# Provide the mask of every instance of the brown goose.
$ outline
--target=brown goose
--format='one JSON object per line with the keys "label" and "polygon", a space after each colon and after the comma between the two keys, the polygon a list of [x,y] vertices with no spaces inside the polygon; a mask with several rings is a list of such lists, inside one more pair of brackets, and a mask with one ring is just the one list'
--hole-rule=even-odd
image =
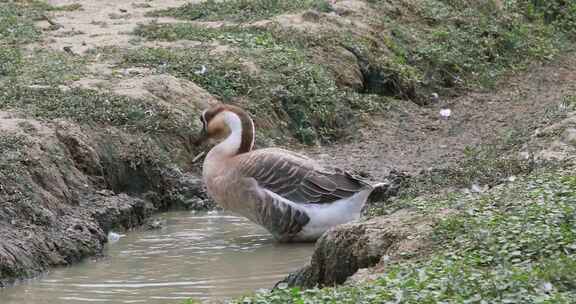
{"label": "brown goose", "polygon": [[301,241],[314,241],[331,227],[358,219],[362,208],[370,194],[378,185],[373,186],[345,172],[338,170],[327,170],[305,156],[287,150],[275,148],[252,150],[254,143],[254,123],[246,112],[239,107],[228,105],[215,105],[201,114],[204,138],[222,140],[208,152],[203,165],[203,180],[207,186],[208,194],[223,208],[237,213],[266,228],[280,242]]}

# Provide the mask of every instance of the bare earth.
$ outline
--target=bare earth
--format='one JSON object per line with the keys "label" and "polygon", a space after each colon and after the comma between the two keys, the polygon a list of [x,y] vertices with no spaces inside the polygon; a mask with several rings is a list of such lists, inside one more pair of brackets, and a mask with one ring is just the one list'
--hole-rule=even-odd
{"label": "bare earth", "polygon": [[[150,1],[119,1],[109,0],[89,1],[67,0],[47,0],[48,3],[56,6],[76,4],[80,4],[83,8],[69,12],[60,12],[53,15],[51,20],[62,26],[59,30],[51,31],[41,46],[58,50],[68,47],[74,52],[82,54],[91,49],[102,47],[112,47],[127,48],[136,45],[130,41],[135,38],[129,34],[141,23],[148,23],[154,20],[164,23],[179,21],[169,18],[151,18],[143,16],[150,11],[179,6],[192,1],[180,0]],[[46,28],[51,25],[45,21],[42,25]]]}
{"label": "bare earth", "polygon": [[[307,152],[325,162],[344,167],[350,167],[367,172],[376,178],[382,178],[394,169],[414,174],[426,169],[447,167],[463,157],[463,150],[467,147],[472,147],[485,143],[491,143],[498,139],[510,136],[519,131],[533,133],[546,126],[545,116],[548,111],[554,111],[560,106],[563,96],[576,95],[576,59],[569,55],[553,62],[534,66],[500,81],[494,90],[471,92],[455,99],[443,100],[426,108],[407,103],[393,106],[386,114],[372,118],[370,123],[359,132],[359,137],[350,143],[312,149]],[[565,150],[555,154],[556,158],[566,158],[572,150],[568,146],[560,148]],[[451,109],[451,115],[444,119],[440,114],[440,109]],[[552,153],[542,153],[541,157],[550,157]]]}

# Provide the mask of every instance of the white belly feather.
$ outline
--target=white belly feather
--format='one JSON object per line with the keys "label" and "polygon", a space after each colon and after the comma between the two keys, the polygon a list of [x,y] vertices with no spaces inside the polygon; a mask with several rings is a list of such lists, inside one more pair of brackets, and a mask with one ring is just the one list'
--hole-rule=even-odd
{"label": "white belly feather", "polygon": [[335,226],[357,220],[360,218],[361,211],[368,197],[373,189],[368,188],[349,197],[329,203],[319,204],[302,204],[293,202],[283,198],[272,192],[267,190],[266,191],[280,201],[305,212],[309,216],[310,220],[303,228],[296,238],[299,240],[314,240],[318,238],[329,229]]}

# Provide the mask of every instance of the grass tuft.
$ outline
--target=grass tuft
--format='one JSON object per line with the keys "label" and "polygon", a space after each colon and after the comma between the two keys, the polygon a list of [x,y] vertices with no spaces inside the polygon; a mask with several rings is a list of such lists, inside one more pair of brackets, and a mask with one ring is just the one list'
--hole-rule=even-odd
{"label": "grass tuft", "polygon": [[36,5],[33,4],[9,2],[0,5],[0,47],[4,48],[12,45],[32,42],[37,40],[40,35],[40,30],[35,27],[33,23],[41,18],[43,10]]}
{"label": "grass tuft", "polygon": [[261,293],[237,299],[234,303],[424,303],[573,303],[576,299],[576,217],[576,176],[569,172],[549,172],[528,177],[511,184],[503,185],[485,194],[461,197],[436,203],[448,207],[456,207],[461,213],[443,220],[435,229],[436,253],[420,261],[410,261],[388,266],[385,273],[376,281],[352,286],[305,290],[294,289],[278,289],[270,293]]}
{"label": "grass tuft", "polygon": [[294,0],[290,1],[276,0],[230,0],[222,1],[209,0],[198,3],[190,3],[178,8],[173,8],[152,12],[148,14],[149,16],[160,17],[167,16],[190,20],[214,21],[223,20],[238,22],[248,22],[265,19],[278,15],[311,9],[315,9],[319,11],[326,12],[331,11],[331,6],[324,0]]}
{"label": "grass tuft", "polygon": [[109,125],[153,133],[172,132],[178,134],[187,134],[194,131],[196,127],[192,123],[194,119],[184,114],[177,114],[161,105],[141,100],[137,100],[122,96],[113,95],[92,90],[77,88],[72,88],[67,90],[51,87],[36,87],[24,86],[18,83],[10,82],[0,86],[0,109],[16,109],[32,117],[43,119],[55,119],[64,118],[84,124],[91,125]]}
{"label": "grass tuft", "polygon": [[[351,108],[373,103],[362,103],[358,94],[340,90],[324,67],[312,62],[311,57],[301,49],[278,41],[268,32],[248,30],[230,33],[229,40],[241,49],[233,49],[214,58],[210,53],[210,48],[200,48],[188,50],[140,49],[126,55],[124,59],[125,64],[154,68],[160,73],[168,73],[193,81],[226,102],[234,102],[242,98],[248,99],[246,106],[255,116],[268,121],[287,121],[292,134],[301,142],[310,144],[319,141],[332,141],[344,137],[356,119]],[[207,70],[201,74],[202,66]],[[209,37],[217,34],[210,32]]]}

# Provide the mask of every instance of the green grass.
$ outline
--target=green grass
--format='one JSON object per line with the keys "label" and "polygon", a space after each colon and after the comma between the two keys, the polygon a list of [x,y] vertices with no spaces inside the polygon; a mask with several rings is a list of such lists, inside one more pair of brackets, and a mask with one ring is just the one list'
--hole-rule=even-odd
{"label": "green grass", "polygon": [[[161,40],[165,41],[186,40],[205,42],[216,42],[236,47],[257,48],[275,47],[280,46],[281,41],[273,37],[273,33],[263,29],[235,26],[226,26],[214,28],[209,28],[198,25],[184,23],[168,24],[162,24],[153,22],[149,24],[141,24],[135,29],[134,34],[151,40]],[[288,44],[284,40],[281,44]],[[292,45],[297,42],[291,42]]]}
{"label": "green grass", "polygon": [[22,60],[16,76],[20,84],[55,86],[72,82],[81,78],[86,75],[85,67],[87,61],[82,57],[72,56],[66,53],[46,50],[35,50],[29,54]]}
{"label": "green grass", "polygon": [[[282,43],[299,43],[305,48],[313,47],[326,49],[328,57],[333,46],[343,46],[354,51],[361,60],[366,81],[363,93],[373,93],[415,100],[423,99],[430,91],[452,91],[471,86],[491,87],[500,76],[509,71],[522,68],[534,61],[546,61],[574,43],[576,12],[575,5],[560,1],[519,1],[509,3],[501,10],[492,2],[423,0],[414,4],[410,13],[419,21],[408,21],[397,17],[387,1],[370,1],[375,13],[381,17],[369,22],[377,29],[382,29],[375,33],[376,37],[336,34],[332,32],[314,33],[300,33],[296,30],[285,33],[277,29],[268,29]],[[220,3],[210,1],[199,4],[188,4],[183,7],[161,13],[185,19],[220,20],[228,18],[246,20],[268,18],[273,13],[259,14],[260,11],[269,12],[292,11],[283,5],[302,7],[304,2],[309,3],[314,1],[227,1]],[[157,25],[140,32],[150,39],[161,39],[174,40],[181,39],[218,41],[225,44],[235,39],[228,39],[238,33],[236,29],[228,28],[213,30],[194,28],[184,25]]]}
{"label": "green grass", "polygon": [[21,49],[14,47],[15,48],[0,49],[0,84],[8,82],[18,82],[19,85],[54,86],[66,84],[79,79],[86,74],[85,68],[86,60],[82,57],[74,57],[66,53],[41,49],[27,52],[24,55]]}
{"label": "green grass", "polygon": [[566,21],[576,17],[576,13],[564,12],[557,22],[546,22],[544,17],[524,1],[508,2],[501,10],[491,1],[453,1],[423,0],[412,6],[414,19],[408,20],[386,13],[389,9],[387,2],[373,1],[372,7],[382,15],[381,19],[373,21],[375,25],[383,29],[381,38],[393,55],[388,57],[399,65],[409,65],[417,71],[418,87],[425,92],[435,91],[449,94],[453,91],[471,86],[478,87],[490,87],[506,72],[523,68],[534,61],[547,61],[574,44],[574,40],[567,34],[567,29],[559,24],[560,20]]}
{"label": "green grass", "polygon": [[576,38],[576,3],[572,1],[552,0],[554,1],[530,0],[524,0],[519,2],[527,17],[533,20],[542,20],[546,23],[560,29],[573,38]]}
{"label": "green grass", "polygon": [[79,9],[78,5],[55,7],[39,1],[19,1],[5,3],[0,8],[0,83],[17,79],[21,84],[34,85],[58,85],[77,79],[83,75],[84,60],[80,57],[74,57],[65,53],[40,49],[29,51],[22,50],[23,45],[40,40],[41,31],[33,24],[48,17],[46,13],[51,11]]}
{"label": "green grass", "polygon": [[2,183],[0,186],[0,197],[3,202],[9,202],[13,203],[17,202],[30,201],[31,197],[30,193],[22,190],[26,185],[22,172],[26,158],[26,154],[24,150],[31,143],[22,135],[7,132],[3,132],[0,135],[0,180]]}
{"label": "green grass", "polygon": [[52,6],[43,1],[31,0],[25,0],[21,1],[4,1],[0,6],[0,48],[13,47],[19,45],[36,41],[40,38],[41,31],[33,24],[38,21],[43,20],[47,17],[46,13],[52,11],[68,11],[81,9],[81,5],[75,4],[60,6]]}
{"label": "green grass", "polygon": [[460,214],[444,219],[436,226],[433,237],[437,248],[433,255],[417,261],[407,261],[387,267],[385,273],[375,281],[354,286],[306,290],[292,289],[280,289],[270,293],[263,293],[237,299],[234,303],[445,303],[574,303],[576,298],[576,177],[572,171],[559,171],[533,175],[520,179],[514,183],[504,184],[485,194],[454,197],[429,203],[437,206],[456,208]]}
{"label": "green grass", "polygon": [[324,0],[295,0],[291,1],[279,0],[230,0],[222,1],[208,0],[198,3],[190,3],[178,8],[173,8],[152,12],[147,15],[152,16],[167,16],[191,20],[214,21],[221,20],[225,20],[237,22],[249,22],[269,18],[277,15],[301,11],[308,9],[315,9],[320,11],[327,12],[331,10],[330,5]]}
{"label": "green grass", "polygon": [[52,87],[41,87],[35,88],[22,85],[16,82],[10,82],[0,87],[0,109],[16,109],[32,117],[49,120],[63,118],[87,125],[103,125],[116,126],[148,132],[183,132],[187,134],[194,131],[193,118],[183,114],[178,115],[173,111],[161,105],[153,103],[86,89],[74,88],[65,91]]}
{"label": "green grass", "polygon": [[47,7],[38,2],[25,2],[11,2],[0,4],[0,47],[4,48],[19,44],[32,42],[37,40],[40,35],[40,30],[34,26],[34,22],[41,19],[43,14]]}
{"label": "green grass", "polygon": [[[491,10],[476,9],[447,4],[443,6],[434,0],[434,3],[428,2],[432,6],[441,7],[440,13],[432,8],[425,10],[423,17],[431,19],[434,25],[434,30],[429,33],[424,43],[417,44],[414,59],[422,64],[426,81],[439,84],[446,87],[457,85],[459,79],[469,79],[486,85],[492,84],[497,77],[507,71],[524,65],[533,60],[541,61],[551,59],[559,50],[560,46],[555,28],[546,24],[537,19],[532,22],[527,21],[526,17],[520,14],[514,15],[519,8],[513,8],[500,14],[495,13]],[[479,18],[470,17],[479,12]]]}
{"label": "green grass", "polygon": [[[226,102],[232,102],[245,97],[249,102],[246,106],[255,116],[270,121],[286,121],[293,136],[305,143],[313,143],[319,140],[324,142],[336,140],[345,136],[356,120],[352,110],[363,110],[376,108],[379,101],[369,96],[362,98],[359,94],[339,89],[326,68],[313,62],[312,58],[298,41],[285,41],[277,39],[270,31],[238,28],[200,29],[193,25],[154,25],[139,27],[137,33],[143,36],[156,39],[188,39],[202,41],[216,41],[230,45],[232,50],[219,54],[216,58],[210,54],[210,48],[199,48],[186,50],[140,49],[125,55],[124,64],[128,66],[142,66],[154,68],[161,73],[167,72],[176,76],[191,80]],[[257,72],[250,71],[249,65],[256,67]],[[206,73],[200,74],[202,66],[206,67]]]}
{"label": "green grass", "polygon": [[0,80],[7,76],[13,76],[17,74],[22,65],[22,55],[19,49],[15,48],[0,48]]}

